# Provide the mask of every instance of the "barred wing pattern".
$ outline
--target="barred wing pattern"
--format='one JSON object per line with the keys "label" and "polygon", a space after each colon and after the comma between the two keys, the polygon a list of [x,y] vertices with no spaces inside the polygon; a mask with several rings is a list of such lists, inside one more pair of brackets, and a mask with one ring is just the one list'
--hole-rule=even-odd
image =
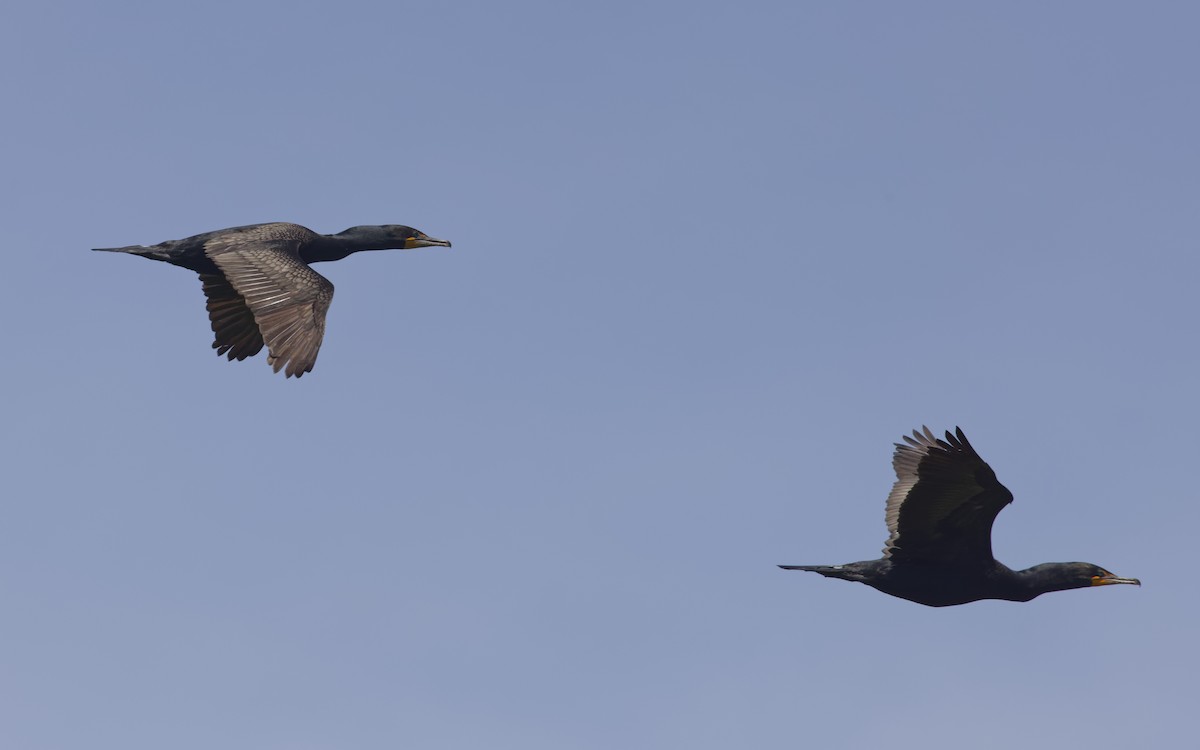
{"label": "barred wing pattern", "polygon": [[277,372],[284,368],[287,377],[299,377],[312,370],[323,338],[326,314],[332,299],[334,288],[331,282],[307,266],[298,255],[298,240],[291,238],[238,242],[236,237],[215,239],[206,244],[205,253],[216,264],[250,311],[268,348],[268,363]]}
{"label": "barred wing pattern", "polygon": [[207,301],[206,305],[215,339],[212,345],[219,355],[226,355],[229,360],[243,360],[258,353],[264,345],[263,339],[250,308],[223,275],[200,273],[200,278]]}

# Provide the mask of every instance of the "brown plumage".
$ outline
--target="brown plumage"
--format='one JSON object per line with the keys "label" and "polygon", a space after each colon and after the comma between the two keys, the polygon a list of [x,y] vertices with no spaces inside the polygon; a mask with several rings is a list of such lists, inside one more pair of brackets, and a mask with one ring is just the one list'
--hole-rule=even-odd
{"label": "brown plumage", "polygon": [[219,230],[149,246],[131,246],[96,250],[134,254],[184,267],[199,273],[214,336],[213,348],[232,361],[254,356],[266,345],[268,349],[268,363],[277,372],[284,369],[286,377],[299,377],[312,370],[324,335],[325,320],[334,292],[333,284],[309,267],[310,263],[337,260],[362,250],[407,249],[428,246],[451,246],[449,241],[436,239],[403,225],[355,226],[336,235],[322,235],[294,223],[268,223]]}

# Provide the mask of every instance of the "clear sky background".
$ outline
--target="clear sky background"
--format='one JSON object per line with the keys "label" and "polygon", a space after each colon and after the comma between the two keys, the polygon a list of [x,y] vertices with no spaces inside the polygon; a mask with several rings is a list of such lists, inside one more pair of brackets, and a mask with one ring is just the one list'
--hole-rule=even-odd
{"label": "clear sky background", "polygon": [[[1191,3],[244,2],[10,2],[0,25],[5,340],[0,539],[0,747],[24,750],[647,749],[1182,747],[1195,740],[1197,601],[1197,220],[1200,201],[1199,10]],[[996,557],[1016,568],[1047,561],[1091,561],[1146,584],[933,610],[854,584],[775,569],[776,563],[839,563],[879,556],[893,441],[919,425],[962,428],[1017,498],[995,524]],[[338,286],[316,371],[296,382],[271,373],[263,356],[233,365],[214,355],[198,279],[166,264],[87,251],[263,221],[294,221],[325,233],[359,224],[408,223],[455,246],[359,255],[318,268]]]}

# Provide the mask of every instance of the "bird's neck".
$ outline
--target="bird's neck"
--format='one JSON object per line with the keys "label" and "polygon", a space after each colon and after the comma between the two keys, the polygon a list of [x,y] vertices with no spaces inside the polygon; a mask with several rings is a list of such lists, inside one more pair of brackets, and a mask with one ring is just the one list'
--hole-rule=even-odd
{"label": "bird's neck", "polygon": [[1030,599],[1044,593],[1067,590],[1081,587],[1086,584],[1079,583],[1077,579],[1063,575],[1064,569],[1060,563],[1043,563],[1023,570],[1011,571],[1014,577],[1020,581],[1024,590],[1031,594]]}
{"label": "bird's neck", "polygon": [[307,263],[341,260],[353,253],[374,248],[358,239],[349,237],[343,237],[336,235],[320,235],[318,238],[307,244],[301,249],[301,257]]}

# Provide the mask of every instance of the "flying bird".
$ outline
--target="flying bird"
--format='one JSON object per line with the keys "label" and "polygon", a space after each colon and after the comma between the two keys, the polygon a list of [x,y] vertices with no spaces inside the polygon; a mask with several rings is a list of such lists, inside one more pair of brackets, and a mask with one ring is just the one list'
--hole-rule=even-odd
{"label": "flying bird", "polygon": [[893,465],[897,478],[886,503],[886,521],[889,533],[881,559],[837,565],[779,565],[782,569],[811,571],[829,577],[864,583],[892,596],[935,607],[956,605],[984,599],[996,599],[1025,602],[1047,592],[1114,584],[1141,584],[1137,579],[1119,577],[1098,566],[1083,562],[1045,563],[1022,570],[1012,570],[993,558],[990,536],[994,519],[1014,498],[970,444],[961,429],[945,433],[945,440],[937,439],[927,426],[896,444]]}
{"label": "flying bird", "polygon": [[332,283],[309,267],[311,263],[339,260],[355,252],[368,250],[409,249],[430,246],[452,246],[448,241],[432,238],[411,227],[399,225],[355,226],[335,235],[323,235],[293,223],[266,223],[218,230],[150,246],[135,245],[94,250],[127,253],[182,266],[199,274],[215,339],[211,346],[231,361],[249,358],[268,346],[268,364],[277,372],[284,369],[287,377],[299,377],[312,370],[323,338],[325,319],[334,291]]}

